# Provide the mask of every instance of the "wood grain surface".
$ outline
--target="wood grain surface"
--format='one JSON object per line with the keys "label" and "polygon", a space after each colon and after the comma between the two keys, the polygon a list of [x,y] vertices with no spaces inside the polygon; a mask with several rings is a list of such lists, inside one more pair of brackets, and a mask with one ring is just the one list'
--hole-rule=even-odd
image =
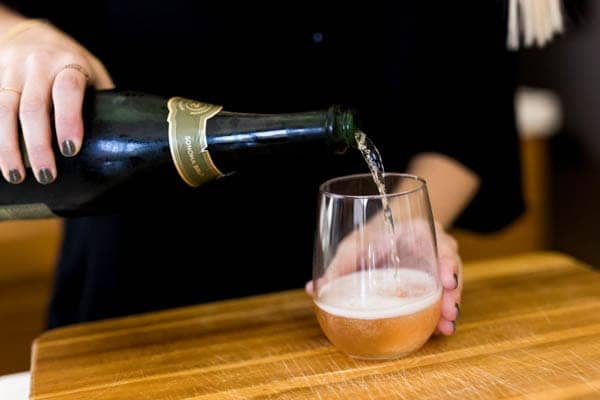
{"label": "wood grain surface", "polygon": [[0,221],[0,375],[27,370],[30,366],[30,357],[31,341],[44,330],[46,322],[47,304],[50,294],[55,263],[62,235],[62,221],[57,218],[48,220]]}
{"label": "wood grain surface", "polygon": [[341,354],[323,336],[316,322],[309,298],[300,290],[221,302],[64,328],[45,333],[35,341],[33,350],[31,398],[35,400],[108,399],[359,399],[600,399],[600,274],[569,257],[553,253],[536,253],[475,263],[465,266],[465,291],[457,333],[451,337],[434,337],[417,353],[400,360],[384,362],[357,361]]}

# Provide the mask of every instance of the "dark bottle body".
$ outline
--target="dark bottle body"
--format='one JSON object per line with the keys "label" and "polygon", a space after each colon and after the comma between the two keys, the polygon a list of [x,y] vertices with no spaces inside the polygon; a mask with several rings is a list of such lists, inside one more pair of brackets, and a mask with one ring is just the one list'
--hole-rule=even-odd
{"label": "dark bottle body", "polygon": [[[106,91],[86,96],[84,107],[85,138],[80,153],[73,158],[56,157],[58,176],[54,183],[47,185],[38,184],[29,169],[25,181],[17,186],[0,182],[0,219],[39,218],[53,216],[73,216],[99,214],[125,208],[129,201],[145,191],[178,186],[197,186],[220,176],[229,174],[269,155],[286,151],[304,151],[311,148],[328,146],[333,149],[352,145],[355,131],[353,114],[337,107],[324,111],[270,115],[233,113],[185,99],[169,99],[141,93]],[[215,114],[206,119],[206,110]]]}

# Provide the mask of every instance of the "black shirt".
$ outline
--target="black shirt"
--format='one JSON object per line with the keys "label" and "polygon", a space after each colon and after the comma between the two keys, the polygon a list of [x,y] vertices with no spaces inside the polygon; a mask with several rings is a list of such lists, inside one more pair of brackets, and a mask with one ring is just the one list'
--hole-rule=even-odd
{"label": "black shirt", "polygon": [[[403,171],[410,157],[421,152],[440,152],[458,160],[482,177],[480,192],[457,222],[461,227],[482,231],[498,230],[522,211],[516,134],[513,115],[514,59],[505,49],[505,9],[503,1],[430,2],[403,2],[395,7],[303,2],[264,6],[253,2],[247,5],[171,0],[167,2],[145,0],[72,2],[60,0],[43,5],[18,2],[27,16],[46,17],[80,41],[104,62],[119,87],[167,95],[179,95],[217,104],[233,111],[260,112],[285,112],[323,108],[339,102],[360,110],[365,130],[380,148],[388,171]],[[202,188],[174,208],[167,200],[169,193],[160,194],[138,210],[121,215],[68,220],[50,311],[50,326],[61,325],[224,298],[302,286],[310,278],[318,185],[328,177],[367,170],[356,153],[334,158],[301,153],[246,170]],[[180,233],[192,225],[198,234],[190,239]]]}

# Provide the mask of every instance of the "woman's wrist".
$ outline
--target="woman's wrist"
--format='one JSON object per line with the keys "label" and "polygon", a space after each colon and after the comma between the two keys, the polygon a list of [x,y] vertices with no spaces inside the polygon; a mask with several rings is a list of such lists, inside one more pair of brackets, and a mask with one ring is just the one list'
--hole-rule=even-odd
{"label": "woman's wrist", "polygon": [[11,30],[19,25],[31,20],[7,7],[0,4],[0,36],[3,36]]}
{"label": "woman's wrist", "polygon": [[10,28],[0,35],[0,44],[4,43],[9,41],[20,34],[25,32],[35,27],[42,25],[46,25],[49,23],[45,20],[39,19],[24,19],[17,23],[10,26]]}
{"label": "woman's wrist", "polygon": [[480,183],[480,179],[478,175],[460,162],[443,154],[435,153],[421,153],[412,158],[409,164],[408,172],[422,177],[426,179],[431,203],[435,220],[447,228],[464,209],[469,203],[478,190]]}

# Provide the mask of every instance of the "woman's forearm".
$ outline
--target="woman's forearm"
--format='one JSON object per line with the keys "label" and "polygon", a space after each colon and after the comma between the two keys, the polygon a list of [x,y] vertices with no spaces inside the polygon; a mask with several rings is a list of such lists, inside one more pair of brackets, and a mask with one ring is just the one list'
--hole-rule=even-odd
{"label": "woman's forearm", "polygon": [[420,176],[426,179],[434,216],[435,219],[445,227],[450,226],[472,199],[479,187],[480,180],[476,174],[458,161],[438,153],[422,153],[414,157],[409,164],[408,173]]}

